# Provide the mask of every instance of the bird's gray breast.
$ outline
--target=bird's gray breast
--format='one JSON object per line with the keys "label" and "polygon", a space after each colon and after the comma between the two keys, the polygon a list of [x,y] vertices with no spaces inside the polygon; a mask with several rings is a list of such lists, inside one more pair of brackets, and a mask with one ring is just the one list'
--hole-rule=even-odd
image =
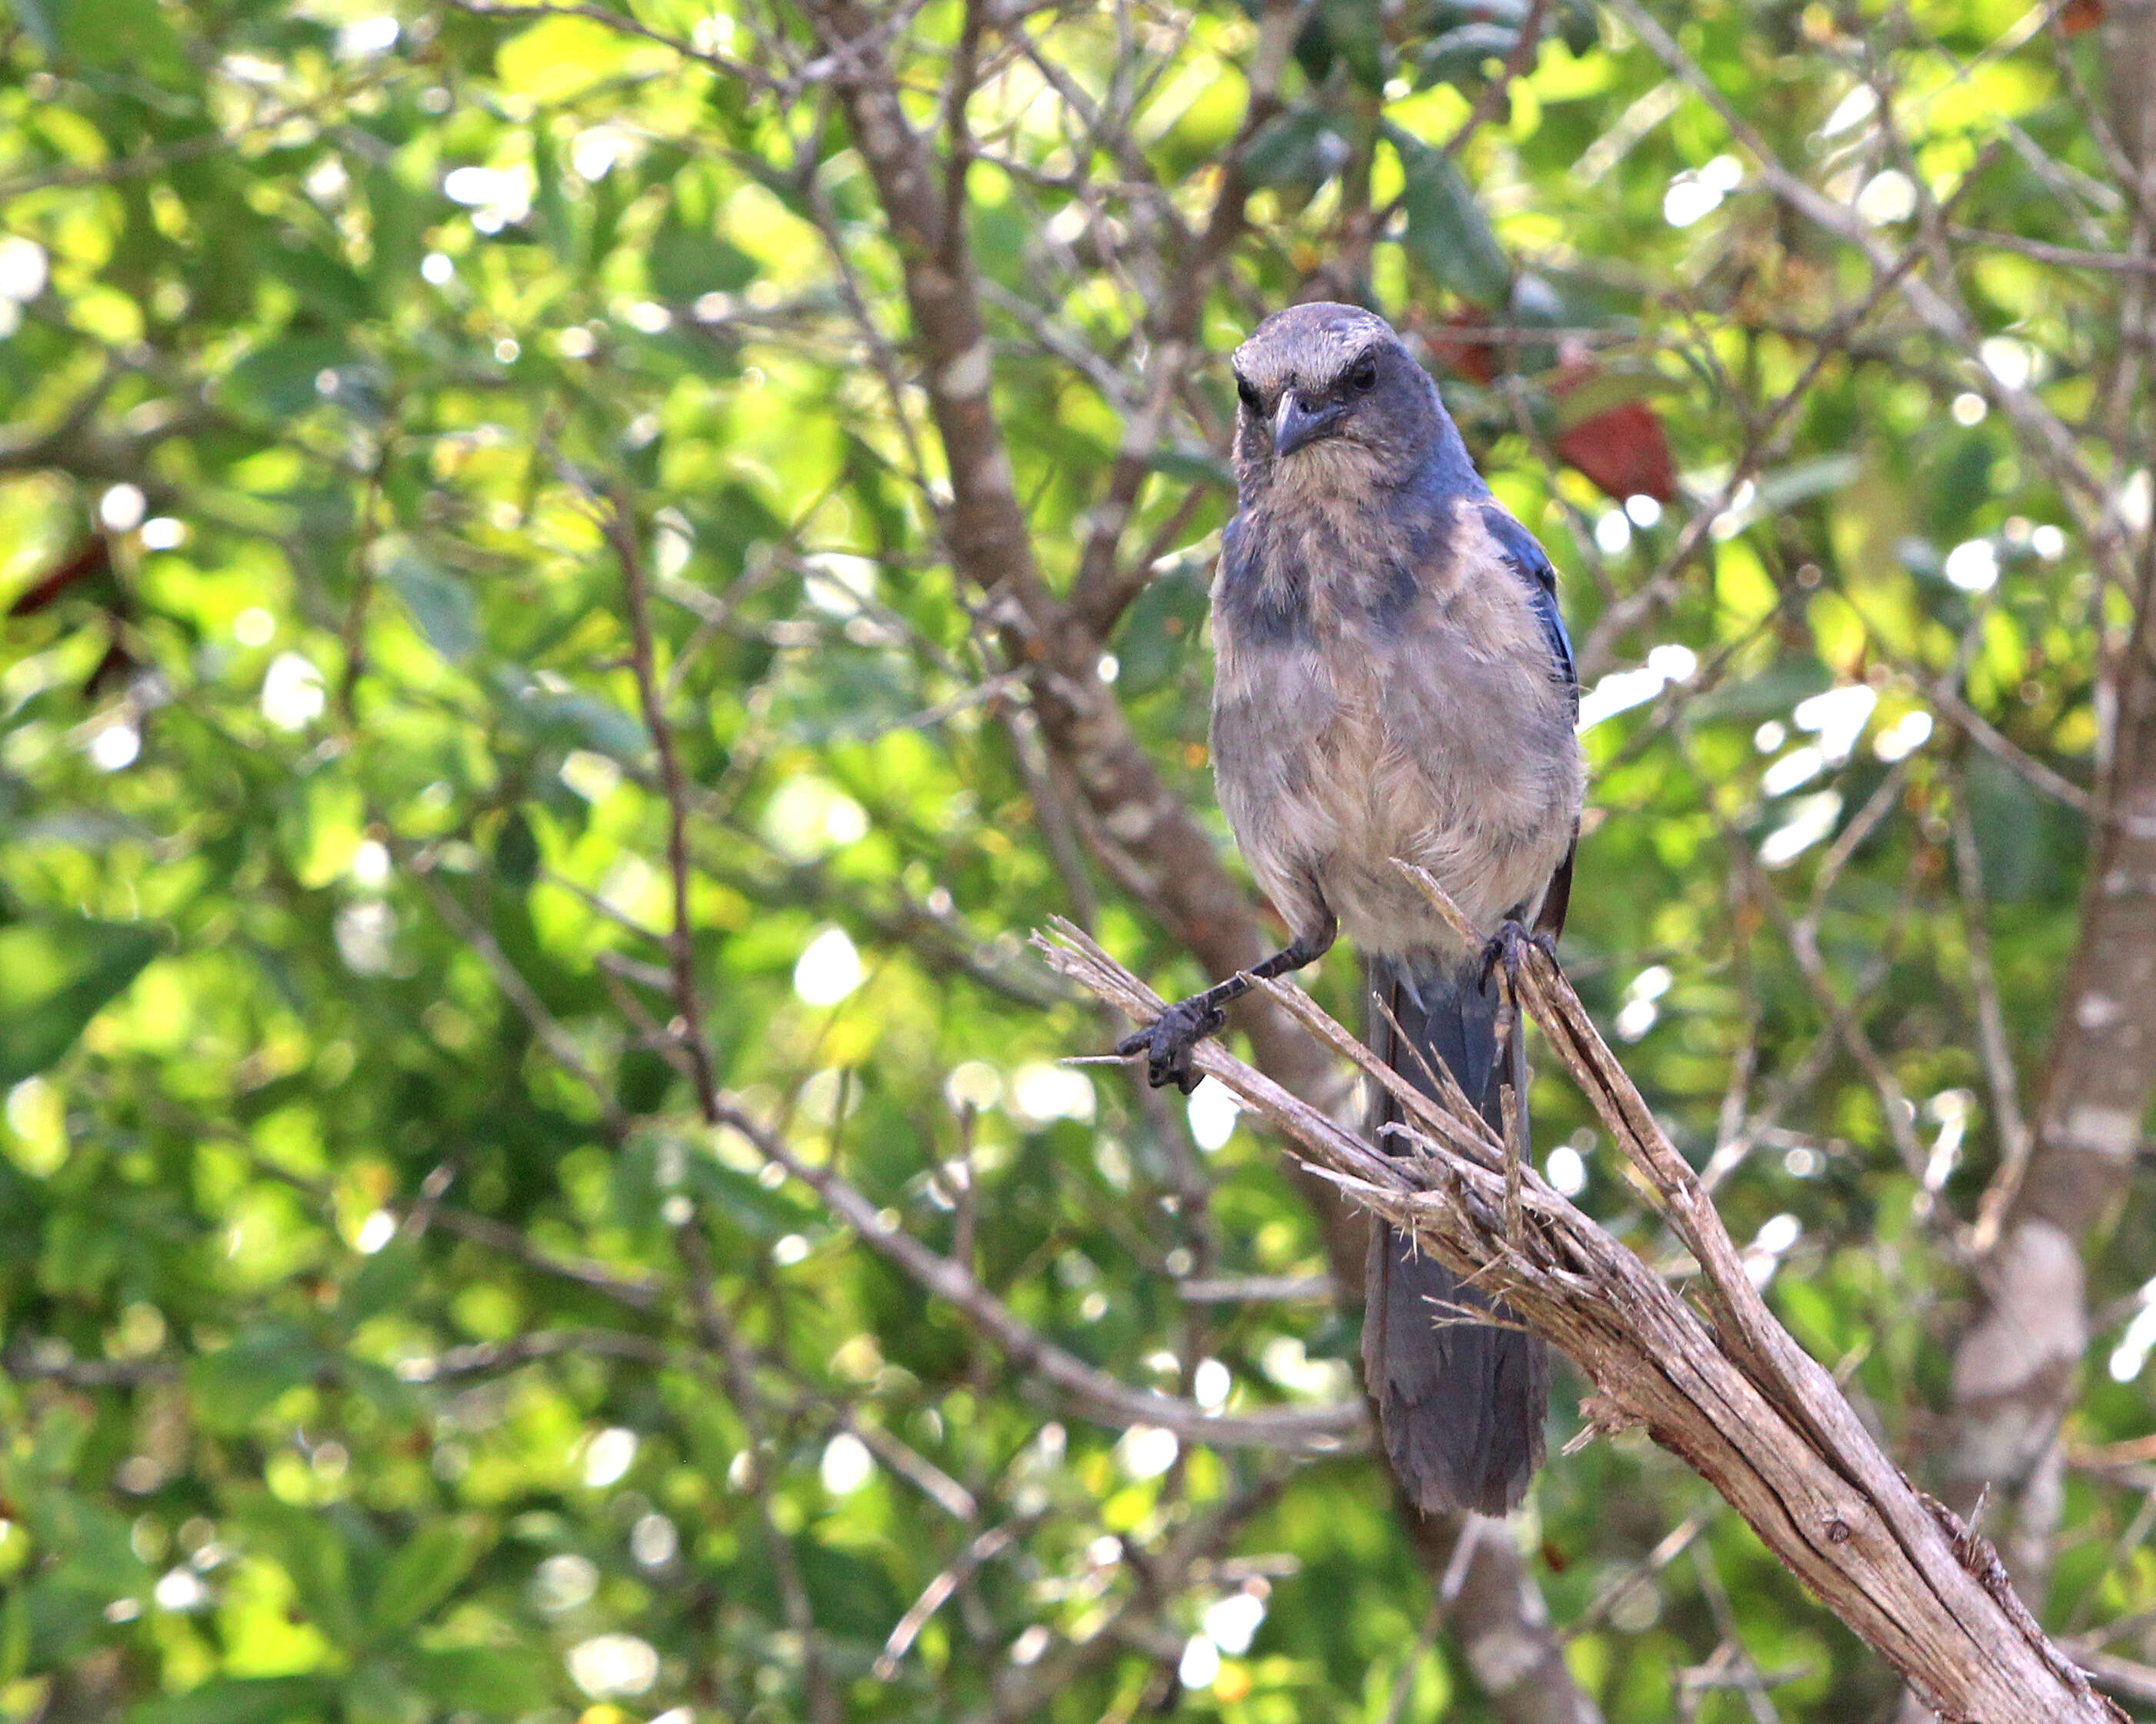
{"label": "bird's gray breast", "polygon": [[1389,861],[1402,857],[1430,868],[1477,925],[1491,930],[1517,906],[1533,907],[1569,843],[1579,803],[1582,773],[1564,685],[1553,675],[1547,644],[1520,582],[1500,561],[1478,516],[1460,512],[1433,555],[1416,558],[1404,593],[1377,558],[1346,570],[1322,564],[1286,570],[1280,536],[1264,546],[1274,566],[1253,568],[1247,531],[1227,546],[1215,588],[1213,752],[1220,803],[1259,881],[1293,926],[1306,926],[1319,899],[1365,950],[1391,952],[1448,947],[1457,942]]}

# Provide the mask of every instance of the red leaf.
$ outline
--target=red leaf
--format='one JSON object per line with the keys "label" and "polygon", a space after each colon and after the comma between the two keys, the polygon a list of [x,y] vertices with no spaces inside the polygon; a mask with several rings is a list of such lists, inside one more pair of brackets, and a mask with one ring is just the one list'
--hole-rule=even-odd
{"label": "red leaf", "polygon": [[90,540],[18,596],[8,607],[7,615],[13,618],[33,614],[49,607],[69,589],[82,582],[108,572],[111,567],[109,542],[101,536]]}
{"label": "red leaf", "polygon": [[2082,33],[2099,27],[2106,13],[2104,0],[2070,0],[2059,16],[2063,33],[2069,35]]}
{"label": "red leaf", "polygon": [[1448,320],[1446,329],[1462,332],[1460,336],[1441,334],[1425,337],[1429,356],[1451,372],[1481,384],[1493,382],[1498,370],[1495,349],[1489,344],[1464,338],[1483,323],[1483,314],[1475,310],[1462,310]]}
{"label": "red leaf", "polygon": [[1641,493],[1668,504],[1676,494],[1674,464],[1659,418],[1650,405],[1637,400],[1622,403],[1573,425],[1557,439],[1555,451],[1610,496],[1620,500]]}

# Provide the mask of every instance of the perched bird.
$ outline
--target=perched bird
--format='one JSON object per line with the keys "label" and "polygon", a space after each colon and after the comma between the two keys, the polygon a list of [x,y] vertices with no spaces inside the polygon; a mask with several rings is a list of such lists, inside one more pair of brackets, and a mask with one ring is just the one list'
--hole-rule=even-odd
{"label": "perched bird", "polygon": [[[1292,935],[1282,952],[1168,1010],[1117,1049],[1145,1055],[1151,1082],[1192,1087],[1191,1048],[1224,1024],[1224,1007],[1252,983],[1312,963],[1344,928],[1363,955],[1371,990],[1399,1028],[1373,1010],[1371,1041],[1394,1069],[1431,1091],[1430,1063],[1441,1064],[1494,1125],[1502,1121],[1500,1089],[1525,1067],[1499,1057],[1499,992],[1490,962],[1503,940],[1555,937],[1565,916],[1583,789],[1576,678],[1548,559],[1533,536],[1496,501],[1476,471],[1435,383],[1382,318],[1348,305],[1312,302],[1270,317],[1233,355],[1240,408],[1233,452],[1240,494],[1212,591],[1216,672],[1210,732],[1219,798],[1245,858]],[[1460,1307],[1503,1311],[1395,1231],[1383,1228],[1372,1243],[1363,1337],[1364,1371],[1397,1477],[1419,1506],[1502,1514],[1517,1504],[1542,1458],[1548,1376],[1544,1343],[1515,1327],[1460,1318]],[[1471,951],[1391,864],[1398,857],[1426,866],[1493,946]],[[1375,1126],[1400,1116],[1381,1095]]]}

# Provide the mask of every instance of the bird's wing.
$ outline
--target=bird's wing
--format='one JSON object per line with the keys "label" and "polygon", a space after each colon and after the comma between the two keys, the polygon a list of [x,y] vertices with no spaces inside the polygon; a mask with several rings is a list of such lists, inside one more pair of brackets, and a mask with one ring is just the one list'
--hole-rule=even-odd
{"label": "bird's wing", "polygon": [[[1511,568],[1522,579],[1551,652],[1553,675],[1568,687],[1573,716],[1576,720],[1580,695],[1572,648],[1556,597],[1555,568],[1537,540],[1502,506],[1489,503],[1483,507],[1485,523]],[[1537,920],[1537,930],[1554,939],[1562,932],[1568,907],[1577,842],[1576,827],[1573,839],[1545,893]]]}
{"label": "bird's wing", "polygon": [[1535,919],[1536,932],[1547,935],[1553,942],[1562,935],[1568,911],[1578,839],[1577,824],[1562,861],[1553,874]]}
{"label": "bird's wing", "polygon": [[1556,597],[1556,573],[1551,561],[1536,538],[1502,505],[1486,502],[1481,511],[1486,528],[1502,552],[1507,564],[1523,582],[1551,651],[1553,675],[1569,690],[1575,719],[1578,704],[1578,686],[1572,649]]}

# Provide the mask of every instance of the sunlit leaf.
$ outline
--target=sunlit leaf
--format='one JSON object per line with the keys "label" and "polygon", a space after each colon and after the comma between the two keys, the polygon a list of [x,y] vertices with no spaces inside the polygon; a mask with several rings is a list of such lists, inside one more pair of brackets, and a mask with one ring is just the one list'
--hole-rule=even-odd
{"label": "sunlit leaf", "polygon": [[0,925],[0,1087],[44,1071],[64,1055],[93,1018],[126,989],[159,949],[157,933],[142,925],[52,919]]}
{"label": "sunlit leaf", "polygon": [[1407,219],[1403,244],[1435,279],[1486,307],[1503,304],[1510,285],[1512,268],[1464,177],[1453,161],[1396,126],[1387,127],[1387,136],[1398,152],[1406,182],[1401,197]]}
{"label": "sunlit leaf", "polygon": [[392,1636],[418,1622],[454,1591],[487,1547],[488,1537],[485,1527],[474,1518],[437,1521],[422,1527],[389,1558],[376,1586],[367,1612],[369,1634],[377,1637]]}

